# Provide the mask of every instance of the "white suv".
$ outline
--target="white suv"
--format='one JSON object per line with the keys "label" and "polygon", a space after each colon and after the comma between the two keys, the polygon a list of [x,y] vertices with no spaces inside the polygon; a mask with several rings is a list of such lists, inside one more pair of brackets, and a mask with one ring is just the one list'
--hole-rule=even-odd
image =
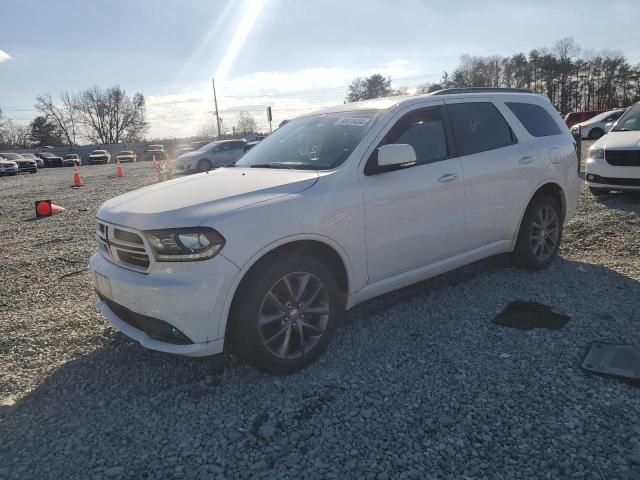
{"label": "white suv", "polygon": [[383,99],[343,105],[296,118],[254,147],[232,167],[154,185],[109,200],[98,210],[98,250],[90,260],[101,313],[117,328],[147,348],[192,356],[221,353],[226,339],[241,356],[263,370],[278,374],[292,372],[309,364],[325,349],[338,323],[338,313],[368,299],[492,255],[512,251],[521,265],[535,270],[548,266],[558,252],[563,225],[574,213],[579,189],[576,152],[571,134],[545,96],[493,89],[452,89],[421,96]]}
{"label": "white suv", "polygon": [[589,150],[585,175],[586,182],[592,194],[599,195],[608,193],[612,190],[633,191],[640,191],[640,101],[627,110],[625,114],[615,123],[610,131],[593,144]]}

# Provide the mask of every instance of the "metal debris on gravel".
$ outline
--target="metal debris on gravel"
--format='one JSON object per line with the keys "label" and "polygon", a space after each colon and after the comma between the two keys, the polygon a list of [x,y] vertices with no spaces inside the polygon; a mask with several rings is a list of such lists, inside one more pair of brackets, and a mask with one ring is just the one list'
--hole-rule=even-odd
{"label": "metal debris on gravel", "polygon": [[[94,296],[87,271],[60,278],[84,267],[95,247],[95,210],[108,198],[156,181],[148,162],[125,166],[125,178],[115,178],[115,165],[80,167],[87,186],[71,190],[71,169],[48,169],[34,175],[0,179],[0,366],[0,399],[15,399],[11,412],[0,416],[0,479],[151,479],[336,478],[390,479],[457,478],[479,479],[540,478],[631,479],[640,477],[640,400],[637,389],[613,379],[585,374],[579,367],[587,344],[595,340],[640,346],[638,299],[640,295],[640,197],[616,194],[595,198],[583,191],[576,216],[566,227],[560,256],[547,271],[531,273],[511,267],[507,256],[491,259],[365,303],[344,315],[344,323],[324,357],[296,375],[276,378],[256,372],[229,355],[208,359],[181,358],[145,350],[108,326],[94,308]],[[516,299],[551,305],[573,318],[562,330],[519,331],[495,326],[493,317]],[[68,211],[50,218],[34,221],[33,199],[49,197]]]}

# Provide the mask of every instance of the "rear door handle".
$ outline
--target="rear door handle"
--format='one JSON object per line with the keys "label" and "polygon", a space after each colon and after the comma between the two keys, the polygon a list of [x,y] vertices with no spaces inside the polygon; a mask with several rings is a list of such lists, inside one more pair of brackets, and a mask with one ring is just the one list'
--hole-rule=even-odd
{"label": "rear door handle", "polygon": [[534,157],[532,156],[524,156],[519,160],[519,164],[524,165],[532,163],[534,161]]}
{"label": "rear door handle", "polygon": [[451,173],[443,175],[437,179],[439,180],[437,181],[444,183],[454,181],[458,179],[459,175],[456,173]]}

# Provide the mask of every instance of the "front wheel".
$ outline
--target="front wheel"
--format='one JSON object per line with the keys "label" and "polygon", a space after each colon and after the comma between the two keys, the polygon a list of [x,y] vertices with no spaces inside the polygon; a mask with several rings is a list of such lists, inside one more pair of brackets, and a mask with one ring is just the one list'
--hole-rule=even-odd
{"label": "front wheel", "polygon": [[304,368],[317,359],[326,348],[335,330],[337,315],[340,309],[340,297],[333,273],[320,261],[313,257],[293,254],[274,257],[253,271],[240,287],[240,297],[236,299],[230,320],[230,341],[241,357],[261,370],[276,375],[288,374]]}
{"label": "front wheel", "polygon": [[553,198],[546,196],[539,196],[533,200],[527,209],[521,224],[514,253],[519,265],[530,270],[540,270],[548,267],[557,254],[562,236],[562,220],[561,208]]}
{"label": "front wheel", "polygon": [[589,138],[594,140],[597,139],[598,139],[604,135],[604,131],[602,129],[598,128],[593,128],[589,133]]}
{"label": "front wheel", "polygon": [[198,169],[200,172],[204,172],[208,171],[212,169],[212,164],[210,160],[206,159],[200,159],[197,165]]}

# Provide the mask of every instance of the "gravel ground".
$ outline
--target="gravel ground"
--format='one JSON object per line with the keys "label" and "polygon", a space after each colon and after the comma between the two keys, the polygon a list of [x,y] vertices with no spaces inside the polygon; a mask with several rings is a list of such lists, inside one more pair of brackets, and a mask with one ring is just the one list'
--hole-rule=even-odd
{"label": "gravel ground", "polygon": [[[640,390],[637,385],[586,374],[578,367],[590,342],[599,340],[640,344],[638,300],[640,296],[640,197],[613,194],[596,199],[583,192],[577,215],[566,228],[561,256],[546,272],[530,273],[510,267],[507,256],[488,260],[363,304],[345,315],[345,324],[322,359],[299,374],[278,378],[261,374],[228,355],[207,359],[183,359],[145,350],[105,324],[96,310],[86,263],[94,248],[95,212],[104,199],[155,181],[148,163],[125,166],[126,178],[115,178],[115,166],[82,167],[88,186],[71,190],[71,169],[44,170],[36,175],[0,179],[0,366],[0,399],[13,407],[0,407],[0,479],[195,478],[410,478],[557,478],[640,479]],[[523,331],[496,326],[493,317],[515,299],[539,301],[572,318],[563,329]],[[68,210],[55,217],[33,221],[33,200],[49,197]]]}

